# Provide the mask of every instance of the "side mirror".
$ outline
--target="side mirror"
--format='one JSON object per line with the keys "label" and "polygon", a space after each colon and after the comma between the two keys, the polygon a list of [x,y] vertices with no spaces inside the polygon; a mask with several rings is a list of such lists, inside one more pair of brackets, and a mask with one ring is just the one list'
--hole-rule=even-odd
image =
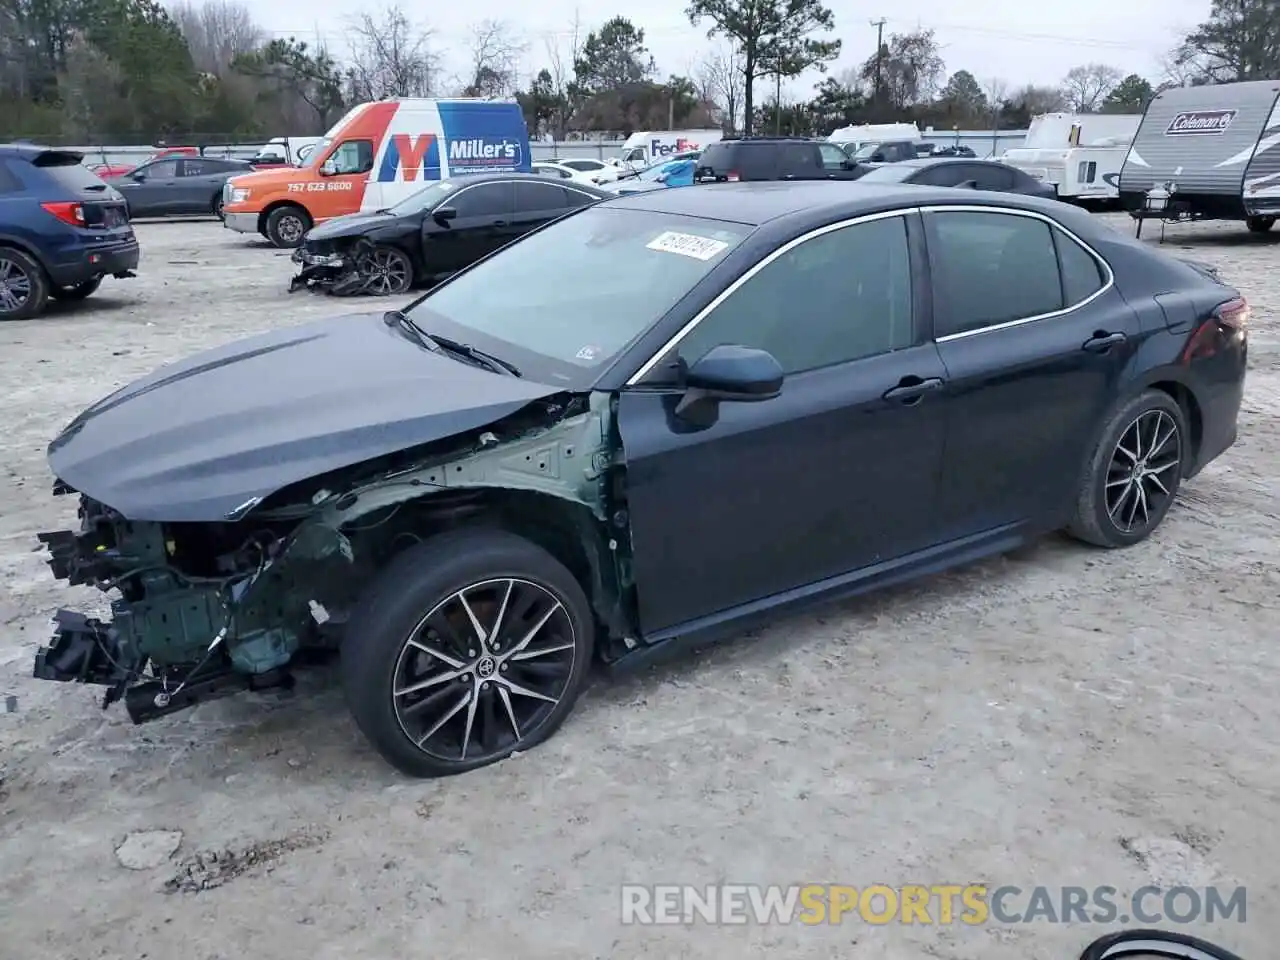
{"label": "side mirror", "polygon": [[886,156],[881,152],[877,152],[872,154],[870,158],[870,162],[886,162]]}
{"label": "side mirror", "polygon": [[435,209],[432,213],[433,219],[442,224],[442,225],[456,219],[458,214],[456,208],[446,206]]}
{"label": "side mirror", "polygon": [[674,414],[697,428],[705,428],[713,425],[718,417],[718,404],[723,401],[735,402],[755,402],[773,399],[781,393],[785,373],[778,361],[766,351],[738,345],[718,345],[685,369],[684,382],[685,390],[674,410]]}
{"label": "side mirror", "polygon": [[135,182],[140,183],[144,182],[147,178],[147,174],[143,172],[135,172],[130,174],[130,178]]}
{"label": "side mirror", "polygon": [[332,176],[336,175],[336,167],[331,160],[326,160],[320,167],[318,172],[322,176]]}

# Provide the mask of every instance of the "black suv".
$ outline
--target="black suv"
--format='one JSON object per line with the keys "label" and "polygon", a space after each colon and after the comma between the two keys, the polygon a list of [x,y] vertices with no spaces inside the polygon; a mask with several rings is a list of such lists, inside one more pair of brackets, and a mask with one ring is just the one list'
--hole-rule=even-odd
{"label": "black suv", "polygon": [[830,142],[799,137],[740,137],[723,139],[704,148],[694,173],[695,183],[753,181],[836,179],[846,180],[855,179],[863,172],[838,146]]}

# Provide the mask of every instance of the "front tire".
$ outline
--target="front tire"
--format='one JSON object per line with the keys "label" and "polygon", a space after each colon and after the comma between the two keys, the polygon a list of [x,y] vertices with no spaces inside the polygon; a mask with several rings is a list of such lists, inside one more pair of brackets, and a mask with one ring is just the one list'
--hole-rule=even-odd
{"label": "front tire", "polygon": [[414,281],[414,271],[412,261],[403,251],[393,247],[378,246],[368,254],[365,268],[368,283],[367,292],[377,295],[396,295],[404,293],[411,289]]}
{"label": "front tire", "polygon": [[294,248],[299,246],[305,233],[312,227],[312,220],[305,210],[295,205],[289,204],[275,209],[268,216],[264,227],[266,235],[273,245],[279,248]]}
{"label": "front tire", "polygon": [[99,289],[103,278],[94,278],[79,284],[65,287],[52,287],[49,294],[53,299],[61,301],[80,301],[86,299]]}
{"label": "front tire", "polygon": [[345,698],[358,726],[384,758],[402,772],[415,777],[447,776],[489,765],[519,750],[529,750],[552,735],[572,710],[588,675],[594,644],[594,620],[588,599],[575,577],[555,557],[525,539],[503,531],[472,529],[446,533],[427,540],[397,556],[370,586],[348,623],[341,653]]}
{"label": "front tire", "polygon": [[42,268],[34,259],[22,251],[11,247],[0,247],[0,321],[28,319],[37,316],[45,310],[49,296],[49,284]]}
{"label": "front tire", "polygon": [[1081,479],[1074,517],[1067,531],[1076,538],[1099,547],[1112,548],[1130,546],[1147,538],[1162,521],[1177,494],[1191,449],[1184,411],[1167,393],[1150,389],[1119,407],[1109,418]]}
{"label": "front tire", "polygon": [[225,221],[224,205],[222,193],[220,192],[213,197],[211,208],[213,213],[219,221]]}

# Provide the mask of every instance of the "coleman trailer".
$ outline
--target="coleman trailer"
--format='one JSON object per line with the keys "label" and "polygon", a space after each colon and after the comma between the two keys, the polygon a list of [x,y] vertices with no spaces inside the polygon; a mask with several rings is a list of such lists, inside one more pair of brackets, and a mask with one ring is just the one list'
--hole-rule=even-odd
{"label": "coleman trailer", "polygon": [[1280,81],[1254,81],[1169,89],[1156,95],[1149,104],[1118,178],[1121,203],[1135,218],[1243,220],[1254,233],[1270,231],[1280,211]]}

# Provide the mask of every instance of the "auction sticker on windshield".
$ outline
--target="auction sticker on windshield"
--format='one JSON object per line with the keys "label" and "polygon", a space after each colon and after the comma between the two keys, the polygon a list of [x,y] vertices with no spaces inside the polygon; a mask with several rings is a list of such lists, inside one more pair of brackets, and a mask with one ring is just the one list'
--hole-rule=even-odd
{"label": "auction sticker on windshield", "polygon": [[709,261],[728,248],[729,244],[715,239],[673,231],[666,231],[647,244],[648,249],[682,255],[703,261]]}

